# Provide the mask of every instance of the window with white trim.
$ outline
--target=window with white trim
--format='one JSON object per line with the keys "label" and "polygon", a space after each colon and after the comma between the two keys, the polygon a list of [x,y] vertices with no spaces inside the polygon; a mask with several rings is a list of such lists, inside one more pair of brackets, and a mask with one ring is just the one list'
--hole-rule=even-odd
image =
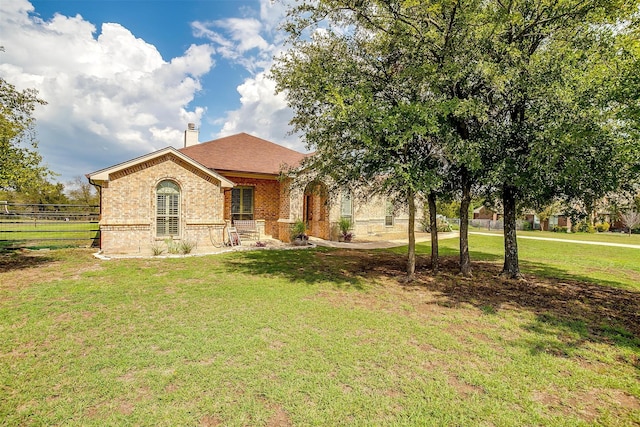
{"label": "window with white trim", "polygon": [[156,188],[156,235],[159,237],[178,236],[180,231],[179,217],[180,213],[180,187],[173,181],[166,180],[159,183]]}
{"label": "window with white trim", "polygon": [[352,197],[350,192],[343,192],[342,195],[340,207],[340,212],[341,218],[347,218],[353,222],[353,204]]}
{"label": "window with white trim", "polygon": [[386,201],[385,212],[385,226],[393,226],[394,224],[394,206],[392,202],[390,201]]}

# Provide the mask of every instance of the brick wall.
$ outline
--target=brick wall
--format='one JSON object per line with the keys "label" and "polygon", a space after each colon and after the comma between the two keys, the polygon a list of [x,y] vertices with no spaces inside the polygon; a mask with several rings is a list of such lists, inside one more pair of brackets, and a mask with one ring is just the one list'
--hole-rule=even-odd
{"label": "brick wall", "polygon": [[[352,230],[355,234],[357,238],[365,238],[370,234],[379,234],[404,232],[408,230],[408,212],[406,208],[397,210],[394,214],[393,226],[385,226],[386,204],[386,198],[379,196],[375,196],[364,200],[354,198],[353,203],[354,224]],[[334,197],[331,201],[330,212],[331,230],[330,239],[337,240],[339,236],[338,222],[340,219],[340,198]],[[416,202],[416,211],[415,226],[416,231],[421,231],[420,220],[424,214],[422,203]]]}
{"label": "brick wall", "polygon": [[[225,221],[231,219],[231,189],[222,190],[218,180],[172,154],[168,154],[111,174],[108,182],[103,183],[101,225],[102,235],[101,248],[106,255],[123,253],[146,255],[152,254],[154,246],[163,246],[165,238],[156,236],[156,185],[166,179],[176,182],[181,189],[180,206],[180,233],[172,239],[195,242],[194,252],[206,252],[222,244]],[[231,174],[224,175],[237,185],[254,188],[254,219],[265,221],[264,233],[278,239],[288,242],[290,225],[297,219],[302,219],[304,211],[304,193],[298,189],[289,190],[289,184],[276,179],[244,177]],[[357,236],[364,237],[368,234],[403,230],[407,228],[406,213],[397,213],[393,228],[384,226],[385,201],[380,198],[372,198],[365,202],[354,201],[355,232]],[[324,212],[324,200],[319,199],[315,201],[313,216],[316,221],[330,221],[330,228],[323,224],[314,224],[313,228],[323,238],[336,238],[336,224],[340,217],[339,203],[331,199],[329,213]],[[415,216],[419,219],[422,211]]]}
{"label": "brick wall", "polygon": [[152,246],[164,244],[165,237],[156,237],[156,185],[166,179],[174,181],[180,188],[180,235],[173,236],[174,240],[189,240],[196,244],[195,252],[202,251],[216,243],[218,230],[224,222],[223,217],[223,196],[219,181],[171,154],[167,155],[139,164],[111,175],[109,182],[104,183],[102,191],[102,210],[100,223],[102,236],[101,247],[104,253],[152,254]]}
{"label": "brick wall", "polygon": [[[222,174],[227,178],[233,182],[239,187],[252,187],[254,190],[254,220],[265,220],[265,233],[275,238],[279,238],[280,232],[278,224],[282,208],[281,203],[281,187],[280,182],[276,179],[263,179],[233,176],[233,174]],[[224,191],[224,220],[231,220],[231,189]]]}

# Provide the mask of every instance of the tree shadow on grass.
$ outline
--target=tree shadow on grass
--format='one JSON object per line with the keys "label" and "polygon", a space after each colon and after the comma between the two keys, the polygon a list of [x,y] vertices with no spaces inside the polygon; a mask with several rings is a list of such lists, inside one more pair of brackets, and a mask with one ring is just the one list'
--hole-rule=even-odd
{"label": "tree shadow on grass", "polygon": [[357,274],[360,270],[359,260],[344,255],[346,251],[335,250],[324,248],[316,248],[314,249],[284,250],[264,250],[243,252],[240,256],[230,257],[225,263],[233,270],[251,275],[264,275],[284,277],[292,281],[298,281],[310,284],[325,282],[332,282],[339,287],[348,287],[358,289],[363,289],[364,282],[362,277]]}
{"label": "tree shadow on grass", "polygon": [[[607,342],[640,349],[640,292],[627,290],[596,283],[579,276],[570,276],[566,272],[544,265],[527,263],[529,271],[544,270],[546,276],[527,275],[526,280],[511,280],[500,277],[501,264],[489,262],[473,262],[473,279],[464,279],[458,275],[458,263],[455,258],[447,257],[442,260],[441,271],[434,280],[425,280],[431,273],[424,270],[417,281],[406,286],[423,286],[441,295],[440,303],[453,305],[470,304],[490,315],[504,309],[523,309],[534,313],[537,320],[527,327],[538,332],[545,331],[557,335],[559,330],[564,330],[567,340],[561,340],[556,352],[565,352],[585,341]],[[533,352],[546,347],[531,345]]]}
{"label": "tree shadow on grass", "polygon": [[[317,248],[313,250],[289,251],[252,251],[226,260],[231,269],[250,275],[270,275],[310,284],[330,282],[339,288],[363,289],[380,279],[395,279],[399,285],[407,289],[428,291],[435,295],[434,304],[450,307],[470,305],[489,315],[497,313],[501,310],[525,310],[535,314],[535,321],[526,327],[534,331],[549,331],[555,338],[528,344],[532,352],[546,351],[554,354],[569,353],[586,341],[602,342],[640,349],[640,292],[621,289],[619,283],[613,282],[594,283],[593,279],[572,275],[549,266],[526,263],[528,271],[544,271],[544,276],[527,275],[526,280],[511,280],[500,277],[501,267],[500,256],[483,254],[484,261],[473,261],[473,278],[460,277],[457,256],[442,256],[440,271],[434,276],[430,269],[429,256],[424,254],[418,257],[416,280],[407,284],[402,280],[406,275],[406,254],[387,250],[358,250]],[[559,341],[555,339],[559,332],[562,336]]]}
{"label": "tree shadow on grass", "polygon": [[12,251],[4,251],[0,253],[0,272],[7,272],[16,270],[20,270],[39,267],[52,262],[56,261],[53,257],[40,255],[41,254],[36,255],[32,252]]}

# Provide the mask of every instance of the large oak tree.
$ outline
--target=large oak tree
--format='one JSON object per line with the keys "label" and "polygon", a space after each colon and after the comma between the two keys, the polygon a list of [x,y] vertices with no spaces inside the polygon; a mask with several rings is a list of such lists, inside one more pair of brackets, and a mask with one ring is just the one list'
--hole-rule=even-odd
{"label": "large oak tree", "polygon": [[[340,172],[335,182],[352,185],[382,181],[384,190],[400,190],[405,197],[418,191],[428,195],[433,206],[435,191],[459,194],[463,226],[474,187],[501,199],[505,222],[505,246],[504,275],[520,278],[515,221],[520,208],[543,204],[555,199],[592,201],[632,179],[638,156],[632,110],[637,107],[637,89],[622,80],[638,67],[633,35],[637,33],[637,0],[447,1],[382,0],[366,2],[355,0],[324,0],[306,3],[293,10],[289,27],[294,40],[291,52],[280,59],[274,74],[296,114],[292,124],[316,151],[312,166],[322,173]],[[461,272],[470,274],[466,227],[462,226],[460,244]],[[313,28],[315,35],[305,39],[304,29]]]}

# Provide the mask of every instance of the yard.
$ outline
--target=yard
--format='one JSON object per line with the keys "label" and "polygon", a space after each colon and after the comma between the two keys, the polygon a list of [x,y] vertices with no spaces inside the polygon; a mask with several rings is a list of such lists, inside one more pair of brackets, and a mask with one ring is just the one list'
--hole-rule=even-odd
{"label": "yard", "polygon": [[526,282],[498,279],[501,239],[490,236],[471,236],[474,279],[461,279],[455,271],[456,239],[442,241],[444,271],[433,277],[427,268],[429,245],[419,245],[421,257],[417,281],[406,285],[399,281],[404,268],[402,251],[360,251],[319,249],[295,251],[259,251],[200,257],[98,261],[85,249],[26,252],[0,256],[0,415],[5,425],[263,425],[267,426],[312,425],[572,426],[581,425],[639,426],[640,420],[640,250],[526,240],[519,241]]}
{"label": "yard", "polygon": [[9,220],[5,219],[0,220],[0,249],[15,247],[65,247],[90,246],[99,238],[98,221],[74,220],[70,221],[33,219],[29,220]]}

